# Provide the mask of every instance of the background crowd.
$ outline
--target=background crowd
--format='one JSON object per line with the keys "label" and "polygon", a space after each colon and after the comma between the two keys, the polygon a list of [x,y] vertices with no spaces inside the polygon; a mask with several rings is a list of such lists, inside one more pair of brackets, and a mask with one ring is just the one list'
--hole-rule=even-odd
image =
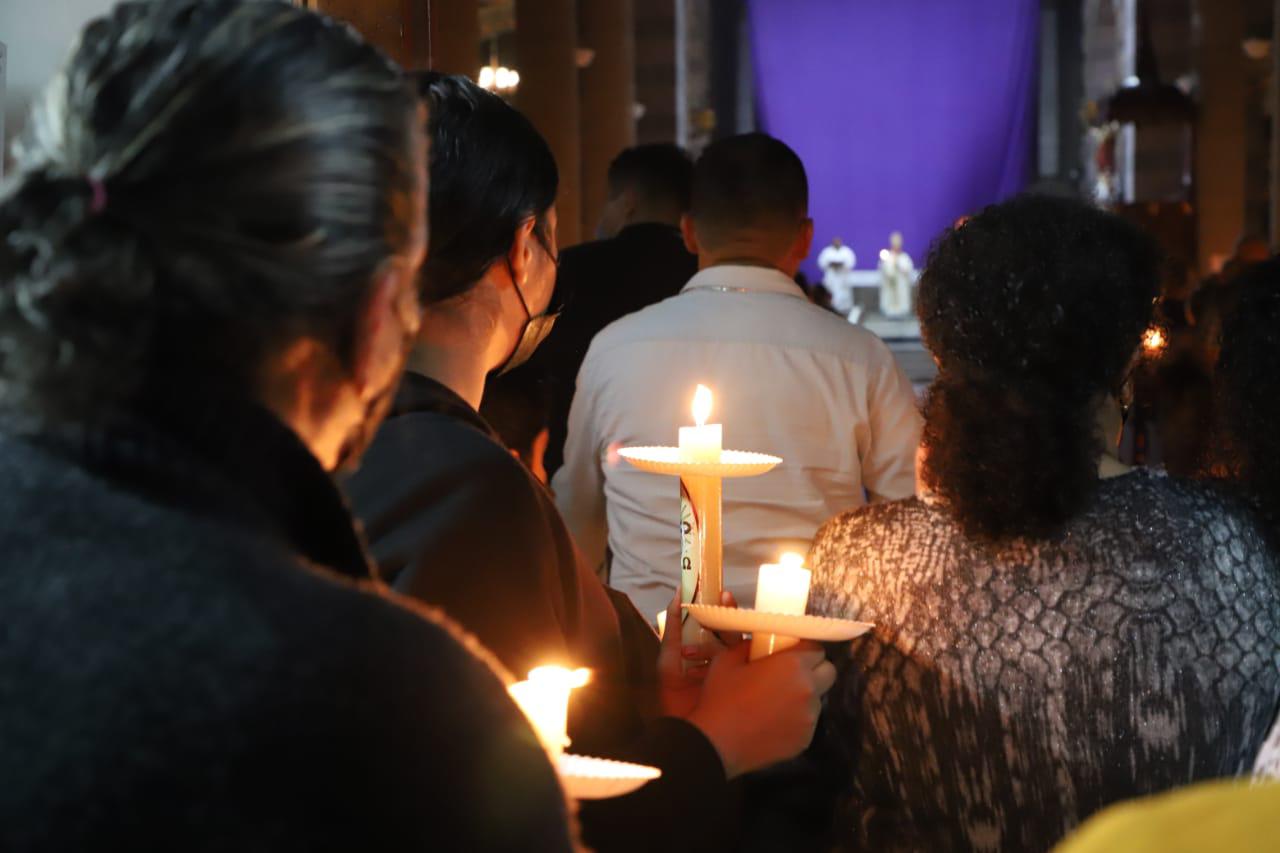
{"label": "background crowd", "polygon": [[[1278,787],[1223,784],[1280,768],[1280,460],[1273,427],[1279,414],[1280,264],[1247,241],[1225,273],[1182,305],[1157,301],[1163,258],[1142,231],[1083,202],[1027,195],[984,209],[936,237],[919,282],[917,317],[939,375],[919,396],[882,340],[819,304],[796,277],[814,242],[805,165],[783,141],[750,133],[712,143],[695,162],[675,146],[638,146],[613,161],[599,240],[561,251],[557,239],[558,166],[544,139],[514,107],[461,77],[404,73],[347,28],[289,4],[259,0],[127,2],[89,26],[35,113],[0,208],[0,849],[19,851],[111,849],[805,850],[1136,849],[1175,834],[1264,846],[1280,812]],[[725,605],[752,605],[754,568],[789,548],[810,554],[813,613],[874,622],[872,634],[839,648],[807,643],[751,663],[739,637],[694,647],[651,627],[658,610],[679,624],[677,498],[665,483],[619,463],[620,446],[669,444],[696,383],[714,386],[729,445],[770,449],[786,460],[773,475],[725,485]],[[505,686],[547,661],[591,668],[568,723],[575,750],[657,766],[663,776],[627,797],[573,803]],[[1118,803],[1214,780],[1160,802],[1088,819]]]}

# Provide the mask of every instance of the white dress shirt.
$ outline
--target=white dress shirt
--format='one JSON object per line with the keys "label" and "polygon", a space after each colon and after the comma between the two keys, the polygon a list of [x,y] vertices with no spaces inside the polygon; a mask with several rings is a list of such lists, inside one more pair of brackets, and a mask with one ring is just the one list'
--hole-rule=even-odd
{"label": "white dress shirt", "polygon": [[742,606],[752,606],[758,565],[776,560],[782,550],[806,552],[817,527],[835,515],[873,500],[905,498],[914,492],[914,460],[921,422],[911,385],[884,343],[872,334],[807,301],[798,286],[780,270],[726,265],[701,270],[678,295],[613,323],[594,339],[581,369],[570,414],[564,464],[553,480],[558,504],[581,549],[593,566],[602,563],[608,545],[612,552],[611,585],[624,592],[651,618],[671,601],[680,579],[679,494],[676,479],[637,471],[615,454],[621,446],[676,445],[678,427],[694,423],[689,406],[697,383],[711,388],[716,402],[709,422],[723,424],[724,448],[772,453],[785,459],[773,472],[757,478],[725,480],[723,502],[724,582]]}

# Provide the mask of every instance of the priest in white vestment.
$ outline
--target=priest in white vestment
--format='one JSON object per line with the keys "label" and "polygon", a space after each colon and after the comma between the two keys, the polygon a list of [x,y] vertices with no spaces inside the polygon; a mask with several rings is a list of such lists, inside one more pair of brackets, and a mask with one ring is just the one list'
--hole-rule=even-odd
{"label": "priest in white vestment", "polygon": [[901,232],[893,232],[890,236],[890,247],[880,252],[879,269],[881,285],[880,292],[880,311],[887,319],[906,319],[912,314],[911,290],[915,280],[915,269],[911,257],[902,249],[903,241]]}
{"label": "priest in white vestment", "polygon": [[841,237],[835,237],[830,244],[823,249],[818,258],[818,265],[823,272],[822,285],[830,293],[832,308],[841,314],[848,315],[854,308],[854,286],[852,276],[856,261],[856,257],[852,249],[843,243]]}

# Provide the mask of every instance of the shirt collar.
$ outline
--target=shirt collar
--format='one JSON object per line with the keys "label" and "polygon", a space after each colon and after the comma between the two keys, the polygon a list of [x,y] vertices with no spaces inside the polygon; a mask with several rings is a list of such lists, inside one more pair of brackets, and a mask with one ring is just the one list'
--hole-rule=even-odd
{"label": "shirt collar", "polygon": [[804,293],[795,281],[779,270],[760,266],[726,264],[706,268],[698,272],[682,289],[681,293],[697,290],[725,290],[737,292],[768,293],[805,298]]}

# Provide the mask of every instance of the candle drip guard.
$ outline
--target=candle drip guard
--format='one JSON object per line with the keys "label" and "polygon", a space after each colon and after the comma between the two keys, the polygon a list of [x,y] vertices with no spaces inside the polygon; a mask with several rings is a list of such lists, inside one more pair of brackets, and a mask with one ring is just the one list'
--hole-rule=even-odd
{"label": "candle drip guard", "polygon": [[[719,450],[718,461],[689,460],[678,447],[649,446],[619,449],[619,456],[641,471],[679,477],[681,505],[680,524],[681,546],[681,605],[702,604],[719,605],[723,586],[722,497],[722,480],[728,478],[755,477],[769,472],[783,461],[780,457],[745,451]],[[682,613],[682,644],[708,647],[713,641],[712,633],[697,622],[688,620],[688,611]]]}

